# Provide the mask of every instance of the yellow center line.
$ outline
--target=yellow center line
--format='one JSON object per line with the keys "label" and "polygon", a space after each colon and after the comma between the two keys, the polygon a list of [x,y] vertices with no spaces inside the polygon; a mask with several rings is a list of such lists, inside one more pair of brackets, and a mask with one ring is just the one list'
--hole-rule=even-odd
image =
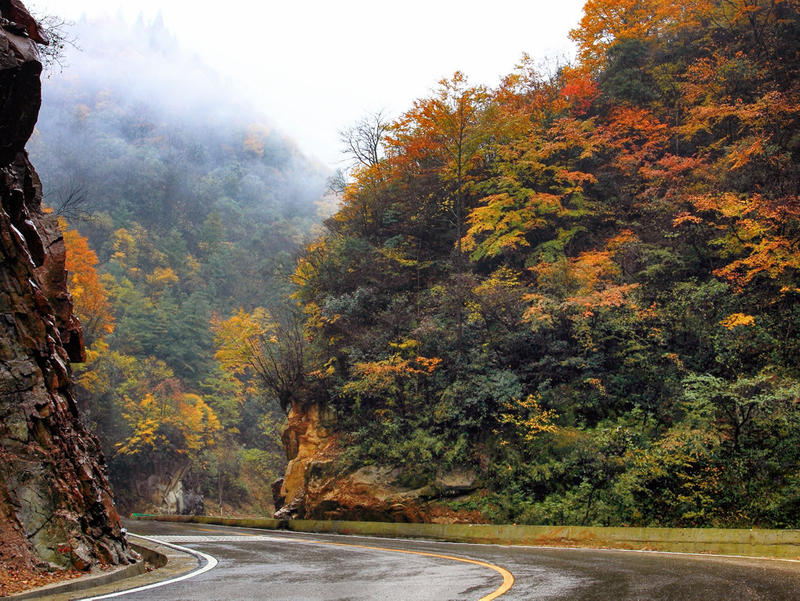
{"label": "yellow center line", "polygon": [[504,568],[487,562],[449,555],[418,551],[382,547],[325,541],[322,540],[298,539],[304,542],[335,546],[341,546],[365,549],[391,552],[445,559],[459,562],[473,564],[491,569],[499,573],[503,579],[502,585],[490,594],[483,597],[478,601],[491,601],[501,596],[510,590],[514,583],[514,578],[513,574]]}
{"label": "yellow center line", "polygon": [[[488,595],[483,597],[478,601],[491,601],[498,598],[510,590],[514,583],[514,575],[504,568],[487,562],[449,555],[418,551],[338,542],[300,538],[293,538],[287,537],[283,540],[290,542],[296,542],[334,546],[338,546],[416,555],[449,560],[476,565],[494,570],[502,576],[503,582],[501,586]],[[196,530],[218,534],[229,533],[227,530],[196,527]],[[235,534],[245,537],[254,537],[259,535],[241,532]]]}

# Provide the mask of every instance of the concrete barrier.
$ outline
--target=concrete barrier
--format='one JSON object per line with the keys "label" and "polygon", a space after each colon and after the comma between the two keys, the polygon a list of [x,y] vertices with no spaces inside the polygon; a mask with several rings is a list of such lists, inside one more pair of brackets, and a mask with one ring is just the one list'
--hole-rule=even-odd
{"label": "concrete barrier", "polygon": [[132,519],[190,523],[222,525],[277,530],[280,529],[287,529],[285,521],[269,518],[231,518],[211,516],[157,515],[131,514]]}
{"label": "concrete barrier", "polygon": [[129,546],[139,553],[143,560],[154,568],[156,569],[164,567],[168,562],[168,556],[149,545],[142,544],[129,540]]}
{"label": "concrete barrier", "polygon": [[517,545],[607,548],[714,554],[792,559],[800,559],[800,530],[688,528],[603,527],[491,525],[483,524],[438,524],[303,520],[282,521],[266,518],[224,518],[208,516],[154,516],[139,518],[167,521],[212,524],[269,529],[282,529],[296,532],[323,533],[405,538],[417,538],[441,541]]}

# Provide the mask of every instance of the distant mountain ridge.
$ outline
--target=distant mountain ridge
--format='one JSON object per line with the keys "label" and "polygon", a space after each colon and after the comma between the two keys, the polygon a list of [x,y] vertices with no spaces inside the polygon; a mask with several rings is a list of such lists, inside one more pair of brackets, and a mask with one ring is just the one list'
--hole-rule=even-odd
{"label": "distant mountain ridge", "polygon": [[[54,73],[45,86],[42,116],[29,150],[39,164],[48,203],[77,231],[68,240],[88,240],[82,255],[88,259],[96,252],[96,297],[108,299],[110,314],[98,319],[99,304],[82,304],[82,322],[103,325],[88,331],[89,361],[80,369],[78,395],[85,420],[99,436],[110,463],[111,480],[123,508],[187,512],[202,510],[204,497],[235,506],[269,503],[268,486],[282,469],[283,459],[274,429],[284,416],[271,399],[223,370],[216,359],[213,324],[239,309],[281,303],[295,252],[318,221],[328,173],[252,107],[257,102],[238,96],[230,83],[181,50],[159,19],[150,24],[112,20],[79,22],[73,30],[80,50],[69,50],[62,73]],[[163,411],[154,424],[147,415],[154,405]],[[73,291],[84,290],[73,273]]]}

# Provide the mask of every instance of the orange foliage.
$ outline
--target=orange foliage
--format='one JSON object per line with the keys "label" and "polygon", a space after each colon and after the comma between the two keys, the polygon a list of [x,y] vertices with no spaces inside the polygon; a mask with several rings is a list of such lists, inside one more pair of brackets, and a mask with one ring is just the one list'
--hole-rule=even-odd
{"label": "orange foliage", "polygon": [[355,365],[355,372],[360,376],[379,386],[398,377],[406,377],[414,375],[430,375],[441,363],[441,359],[418,356],[412,359],[402,359],[399,355],[395,354],[387,360],[357,363]]}
{"label": "orange foliage", "polygon": [[260,158],[264,156],[265,148],[264,140],[269,136],[269,129],[265,127],[256,125],[251,125],[248,129],[242,144],[243,150],[255,156]]}
{"label": "orange foliage", "polygon": [[599,87],[593,79],[588,71],[584,69],[573,69],[565,69],[563,74],[564,82],[560,91],[561,96],[569,102],[575,115],[581,116],[586,114],[594,101],[599,95]]}
{"label": "orange foliage", "polygon": [[607,146],[618,151],[612,163],[626,175],[637,175],[642,168],[659,159],[669,144],[669,131],[668,126],[649,110],[645,108],[624,106],[613,109],[608,122],[599,134],[599,139]]}
{"label": "orange foliage", "polygon": [[605,60],[607,49],[617,41],[629,39],[645,39],[652,36],[664,35],[681,27],[693,27],[698,25],[703,17],[711,13],[714,5],[713,0],[674,0],[667,2],[660,0],[588,0],[584,7],[584,13],[579,26],[570,32],[570,36],[578,45],[579,55],[584,65],[593,68],[601,67]]}
{"label": "orange foliage", "polygon": [[426,173],[434,170],[441,178],[455,182],[457,186],[461,186],[471,166],[480,160],[480,149],[490,132],[483,127],[486,116],[485,112],[490,98],[486,89],[481,86],[470,86],[462,72],[456,72],[451,78],[441,80],[433,97],[415,101],[414,107],[403,115],[389,128],[390,132],[386,139],[391,164],[397,169],[420,173]]}
{"label": "orange foliage", "polygon": [[739,289],[748,284],[759,274],[774,280],[800,272],[800,241],[782,233],[787,223],[800,219],[800,202],[797,197],[769,200],[758,194],[742,195],[727,192],[720,194],[695,195],[690,199],[699,215],[683,212],[675,218],[672,225],[679,226],[687,222],[708,224],[721,233],[713,242],[720,248],[722,255],[733,259],[730,263],[714,271],[715,275],[731,281]]}
{"label": "orange foliage", "polygon": [[613,258],[615,249],[634,239],[632,232],[624,232],[607,242],[607,250],[587,251],[574,258],[551,262],[542,262],[530,269],[537,276],[537,288],[563,300],[561,305],[555,306],[547,301],[547,297],[539,294],[530,294],[525,298],[531,303],[523,318],[534,325],[548,322],[552,320],[551,312],[572,308],[578,310],[578,314],[584,318],[592,317],[595,309],[606,307],[635,306],[629,297],[639,284],[619,284],[620,270]]}
{"label": "orange foliage", "polygon": [[73,299],[75,313],[79,318],[83,327],[85,338],[88,344],[111,333],[114,328],[114,320],[106,288],[96,269],[98,262],[97,254],[89,247],[88,240],[75,229],[66,229],[66,224],[62,219],[60,223],[64,232],[64,241],[66,248],[66,268],[69,274],[69,289]]}
{"label": "orange foliage", "polygon": [[434,357],[430,358],[418,355],[410,359],[404,359],[399,352],[386,359],[382,360],[356,363],[353,367],[354,375],[359,379],[354,379],[343,386],[343,392],[357,396],[364,395],[374,395],[391,397],[399,394],[406,384],[416,382],[418,378],[430,376],[442,363],[442,359]]}

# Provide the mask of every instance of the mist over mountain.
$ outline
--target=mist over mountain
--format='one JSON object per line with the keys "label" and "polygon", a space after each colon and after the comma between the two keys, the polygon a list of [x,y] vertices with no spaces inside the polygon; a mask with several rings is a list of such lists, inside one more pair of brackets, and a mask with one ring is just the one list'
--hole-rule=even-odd
{"label": "mist over mountain", "polygon": [[[328,173],[323,165],[307,156],[269,120],[252,107],[258,102],[236,93],[234,84],[181,49],[161,20],[130,24],[115,18],[99,21],[82,20],[71,28],[78,48],[68,48],[59,69],[44,81],[42,113],[28,148],[41,173],[47,203],[64,220],[69,257],[70,285],[89,348],[87,365],[78,369],[78,400],[88,426],[99,436],[109,460],[112,484],[123,508],[159,508],[172,511],[195,511],[202,507],[201,496],[213,494],[218,503],[251,504],[269,499],[268,487],[284,464],[276,429],[283,416],[272,400],[223,370],[215,356],[215,325],[238,310],[278,305],[285,294],[297,251],[321,216]],[[233,43],[221,37],[208,43]]]}
{"label": "mist over mountain", "polygon": [[[180,49],[159,18],[154,23],[129,25],[120,20],[82,21],[73,27],[77,48],[69,48],[62,62],[67,66],[45,82],[38,135],[30,144],[31,153],[39,162],[49,201],[55,205],[60,194],[79,183],[92,210],[108,212],[119,218],[131,217],[148,226],[169,227],[200,221],[215,210],[228,215],[232,208],[272,219],[315,213],[314,204],[324,192],[325,167],[303,155],[296,146],[253,109],[250,101],[236,95],[232,84]],[[236,189],[219,190],[218,179],[232,176],[236,181]],[[138,192],[143,187],[150,188],[146,198],[140,198]]]}

